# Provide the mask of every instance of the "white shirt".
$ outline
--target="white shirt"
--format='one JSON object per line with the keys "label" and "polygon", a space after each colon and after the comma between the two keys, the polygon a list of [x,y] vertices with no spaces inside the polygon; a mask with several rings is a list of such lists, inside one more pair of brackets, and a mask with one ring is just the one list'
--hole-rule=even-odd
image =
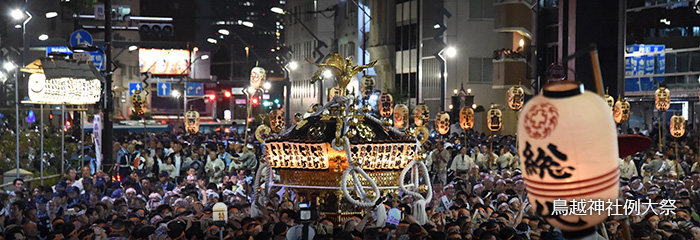
{"label": "white shirt", "polygon": [[470,167],[474,164],[472,158],[467,155],[465,155],[459,154],[455,156],[449,169],[453,171],[468,171]]}
{"label": "white shirt", "polygon": [[638,176],[638,171],[634,162],[632,161],[627,162],[627,161],[621,159],[619,160],[620,170],[620,177],[623,178],[628,178],[628,179],[634,176]]}

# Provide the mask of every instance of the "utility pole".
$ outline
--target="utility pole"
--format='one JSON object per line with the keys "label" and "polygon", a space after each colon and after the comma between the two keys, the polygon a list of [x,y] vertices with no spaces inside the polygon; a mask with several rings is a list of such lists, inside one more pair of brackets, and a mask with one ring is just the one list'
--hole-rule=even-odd
{"label": "utility pole", "polygon": [[113,127],[111,114],[113,110],[112,85],[112,47],[111,43],[112,39],[112,14],[111,10],[112,4],[112,0],[105,0],[105,33],[104,37],[105,49],[105,61],[106,70],[103,96],[104,96],[103,110],[104,118],[103,116],[104,126],[102,138],[103,147],[102,145],[103,162],[112,163],[116,164],[113,158],[112,160],[113,152],[112,146],[113,142]]}

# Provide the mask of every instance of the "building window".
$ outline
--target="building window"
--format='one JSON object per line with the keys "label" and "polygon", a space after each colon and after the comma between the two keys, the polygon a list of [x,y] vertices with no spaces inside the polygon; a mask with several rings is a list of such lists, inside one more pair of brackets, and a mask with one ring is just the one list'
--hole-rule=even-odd
{"label": "building window", "polygon": [[418,23],[406,25],[401,26],[397,26],[395,30],[395,37],[396,45],[395,50],[398,51],[413,49],[417,48],[418,38]]}
{"label": "building window", "polygon": [[469,58],[469,82],[478,83],[486,83],[494,81],[492,75],[493,73],[493,66],[491,58]]}
{"label": "building window", "polygon": [[418,89],[417,73],[413,72],[412,73],[396,74],[395,77],[395,89],[400,90],[400,94],[408,96],[411,98],[416,98],[418,95],[417,87]]}
{"label": "building window", "polygon": [[470,19],[493,19],[494,13],[494,0],[470,0],[469,3],[469,9]]}

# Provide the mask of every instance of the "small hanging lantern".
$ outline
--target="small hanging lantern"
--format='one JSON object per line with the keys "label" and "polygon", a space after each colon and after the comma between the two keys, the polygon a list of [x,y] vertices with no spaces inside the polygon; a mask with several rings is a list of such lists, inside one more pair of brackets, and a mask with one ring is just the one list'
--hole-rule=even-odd
{"label": "small hanging lantern", "polygon": [[508,105],[512,110],[517,111],[521,110],[523,106],[524,100],[524,89],[520,86],[522,85],[515,85],[513,86],[507,90],[507,101]]}
{"label": "small hanging lantern", "polygon": [[630,111],[630,106],[629,102],[626,101],[626,99],[620,97],[618,102],[615,104],[613,113],[614,119],[616,123],[621,124],[625,122],[629,119]]}
{"label": "small hanging lantern", "polygon": [[665,87],[659,87],[655,92],[655,105],[658,110],[663,112],[664,111],[668,110],[668,109],[670,105],[670,91]]}
{"label": "small hanging lantern", "polygon": [[255,67],[251,70],[250,81],[250,86],[258,90],[261,86],[263,81],[265,81],[266,77],[266,71],[264,68],[260,67]]}
{"label": "small hanging lantern", "polygon": [[283,117],[284,113],[282,110],[276,109],[278,110],[272,110],[269,115],[270,126],[272,130],[276,133],[278,133],[285,129],[285,123]]}
{"label": "small hanging lantern", "polygon": [[613,97],[608,94],[608,89],[606,89],[606,94],[604,95],[604,99],[609,107],[611,108],[611,111],[615,111],[614,110],[615,101]]}
{"label": "small hanging lantern", "polygon": [[460,124],[461,128],[465,130],[469,130],[473,128],[474,122],[474,110],[470,107],[472,106],[465,106],[461,108],[460,113]]}
{"label": "small hanging lantern", "polygon": [[502,126],[502,113],[497,104],[492,104],[490,109],[488,112],[487,124],[490,131],[495,132],[500,130]]}
{"label": "small hanging lantern", "polygon": [[401,129],[405,128],[408,124],[407,125],[407,121],[409,118],[409,111],[407,106],[403,104],[399,104],[395,106],[393,118],[394,118],[394,127],[397,128]]}
{"label": "small hanging lantern", "polygon": [[448,113],[444,111],[440,111],[437,115],[436,117],[435,124],[435,128],[439,134],[444,135],[448,133],[450,129],[450,117]]}
{"label": "small hanging lantern", "polygon": [[523,113],[518,122],[518,150],[529,201],[535,209],[537,215],[543,218],[554,227],[570,232],[588,229],[605,220],[609,216],[603,211],[580,215],[568,215],[558,214],[556,209],[552,207],[562,202],[569,204],[573,200],[577,201],[582,198],[605,202],[617,199],[619,195],[619,171],[617,134],[615,125],[607,103],[597,94],[587,91],[583,91],[580,84],[573,82],[551,82],[544,87],[542,94],[533,97],[524,107]]}
{"label": "small hanging lantern", "polygon": [[430,115],[429,107],[425,104],[421,103],[422,104],[417,105],[414,111],[414,121],[415,125],[419,127],[424,126],[426,125]]}
{"label": "small hanging lantern", "polygon": [[186,131],[190,134],[195,134],[199,131],[200,121],[200,115],[197,111],[193,110],[191,110],[186,113],[185,119],[186,119],[185,123],[185,127]]}
{"label": "small hanging lantern", "polygon": [[369,96],[374,92],[375,84],[375,79],[368,75],[366,75],[363,77],[362,84],[362,90],[361,88],[362,94],[362,98],[365,99],[369,99]]}
{"label": "small hanging lantern", "polygon": [[133,107],[136,114],[141,115],[145,114],[147,110],[147,100],[146,91],[136,90],[131,97],[132,107]]}
{"label": "small hanging lantern", "polygon": [[670,122],[670,132],[673,137],[678,138],[682,137],[685,133],[686,127],[686,121],[682,115],[681,115],[675,114],[677,115],[672,116]]}
{"label": "small hanging lantern", "polygon": [[393,113],[393,97],[388,93],[382,93],[379,100],[380,105],[379,108],[381,116],[385,118],[390,118]]}

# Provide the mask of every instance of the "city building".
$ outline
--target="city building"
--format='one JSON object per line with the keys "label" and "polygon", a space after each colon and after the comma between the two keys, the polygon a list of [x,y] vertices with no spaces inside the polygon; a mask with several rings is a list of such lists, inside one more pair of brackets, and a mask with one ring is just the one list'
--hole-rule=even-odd
{"label": "city building", "polygon": [[[337,52],[344,56],[352,57],[355,63],[367,63],[378,60],[374,68],[364,73],[375,77],[377,93],[388,91],[394,95],[395,104],[402,103],[409,105],[411,110],[417,103],[425,103],[430,107],[432,120],[440,110],[449,111],[454,89],[469,88],[479,109],[489,108],[492,103],[499,103],[505,114],[503,134],[515,132],[515,112],[505,111],[505,90],[513,85],[521,84],[531,93],[535,64],[528,53],[533,42],[533,24],[535,15],[527,1],[496,1],[484,0],[462,1],[449,0],[427,1],[420,0],[372,1],[327,1],[294,0],[286,2],[285,10],[292,16],[285,17],[286,43],[292,50],[294,60],[300,62],[299,68],[291,74],[292,90],[290,112],[307,112],[312,103],[327,101],[328,88],[333,87],[332,83],[324,81],[311,85],[310,79],[316,67],[303,59],[318,60],[328,53]],[[485,114],[477,113],[477,126],[485,126]],[[494,59],[494,53],[506,51],[510,53],[499,58]],[[359,89],[359,80],[349,87],[350,91]],[[376,98],[370,98],[369,104],[376,104]],[[363,74],[358,74],[357,79],[361,79]],[[457,116],[453,116],[453,122],[457,121]],[[462,106],[451,106],[456,109]]]}

